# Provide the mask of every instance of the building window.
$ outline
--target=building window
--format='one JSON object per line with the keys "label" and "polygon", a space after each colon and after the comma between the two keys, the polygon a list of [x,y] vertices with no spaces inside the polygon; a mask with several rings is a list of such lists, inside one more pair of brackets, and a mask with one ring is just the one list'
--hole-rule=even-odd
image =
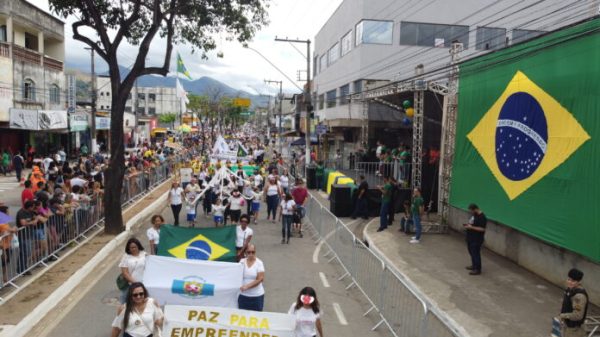
{"label": "building window", "polygon": [[36,101],[35,84],[31,79],[27,79],[24,81],[22,93],[23,97],[23,100],[30,101]]}
{"label": "building window", "polygon": [[143,107],[137,107],[136,112],[138,114],[144,114],[145,112],[145,108]]}
{"label": "building window", "polygon": [[322,94],[317,97],[319,97],[318,100],[318,106],[319,110],[325,109],[324,108],[324,94]]}
{"label": "building window", "polygon": [[104,106],[102,105],[100,105],[100,110],[104,110]]}
{"label": "building window", "polygon": [[353,93],[361,93],[362,91],[362,80],[356,80],[358,81],[354,81],[353,88]]}
{"label": "building window", "polygon": [[341,56],[343,56],[347,54],[351,51],[352,47],[352,31],[351,31],[346,34],[346,35],[342,37],[341,44]]}
{"label": "building window", "polygon": [[126,106],[125,108],[125,112],[131,113],[132,111],[132,107],[130,106]]}
{"label": "building window", "polygon": [[476,33],[476,50],[492,50],[501,48],[505,46],[506,42],[506,29],[502,28],[478,27]]}
{"label": "building window", "polygon": [[341,87],[340,88],[340,105],[347,105],[349,102],[350,86],[351,85],[347,84]]}
{"label": "building window", "polygon": [[317,63],[319,59],[318,56],[314,56],[313,63],[313,77],[317,77],[316,76],[318,72],[318,63]]}
{"label": "building window", "polygon": [[153,115],[157,114],[156,113],[156,108],[152,107],[151,106],[148,110],[148,114]]}
{"label": "building window", "polygon": [[545,33],[544,31],[526,30],[518,29],[514,29],[512,33],[512,44],[517,43],[536,37]]}
{"label": "building window", "polygon": [[49,93],[49,99],[51,104],[60,104],[60,88],[55,84],[54,84],[50,86]]}
{"label": "building window", "polygon": [[138,93],[137,96],[138,100],[145,100],[145,93]]}
{"label": "building window", "polygon": [[340,45],[339,43],[340,42],[336,43],[329,49],[328,56],[328,64],[331,65],[335,62],[340,58]]}
{"label": "building window", "polygon": [[34,34],[25,33],[25,46],[26,48],[31,50],[38,51],[38,41],[37,36],[33,35]]}
{"label": "building window", "polygon": [[7,42],[7,26],[5,25],[0,25],[0,42]]}
{"label": "building window", "polygon": [[106,96],[109,97],[110,96],[110,92],[106,92]]}
{"label": "building window", "polygon": [[436,24],[405,22],[401,22],[400,35],[400,44],[407,45],[437,47],[450,47],[453,41],[457,40],[457,41],[462,43],[465,49],[468,49],[469,31],[469,26]]}
{"label": "building window", "polygon": [[326,54],[321,56],[320,58],[319,65],[319,73],[320,73],[325,69],[327,68],[327,52]]}
{"label": "building window", "polygon": [[326,93],[327,103],[326,105],[328,109],[336,106],[336,90],[332,90]]}
{"label": "building window", "polygon": [[100,96],[104,96],[104,92],[100,92]]}
{"label": "building window", "polygon": [[356,25],[356,45],[365,44],[393,44],[393,21],[383,21],[367,20],[363,20]]}
{"label": "building window", "polygon": [[156,94],[152,93],[150,93],[149,95],[148,93],[148,98],[150,103],[154,103],[156,100]]}

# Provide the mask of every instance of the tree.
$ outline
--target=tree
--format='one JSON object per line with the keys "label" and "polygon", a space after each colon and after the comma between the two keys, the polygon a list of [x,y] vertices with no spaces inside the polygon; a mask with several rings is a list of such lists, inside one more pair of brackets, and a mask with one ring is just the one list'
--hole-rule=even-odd
{"label": "tree", "polygon": [[177,116],[179,116],[175,113],[164,113],[159,116],[159,122],[163,124],[167,124],[171,125],[171,128],[174,128],[174,124],[177,119]]}
{"label": "tree", "polygon": [[[174,44],[190,44],[193,51],[200,51],[204,58],[207,52],[216,48],[216,42],[212,36],[216,33],[225,33],[228,38],[244,43],[253,37],[256,31],[267,23],[266,12],[267,0],[75,0],[49,0],[51,10],[64,18],[73,17],[77,20],[72,24],[73,38],[84,43],[94,50],[108,64],[112,97],[110,162],[105,174],[105,186],[104,203],[106,211],[105,224],[105,231],[113,235],[124,230],[121,208],[121,189],[125,172],[124,153],[123,118],[127,97],[138,77],[152,74],[165,76],[169,73],[171,57]],[[139,47],[136,55],[132,55],[135,61],[129,73],[123,78],[119,70],[118,57],[119,48],[123,46],[123,40]],[[165,53],[162,62],[152,62],[163,66],[147,66],[146,61],[151,44],[158,36],[165,45]]]}

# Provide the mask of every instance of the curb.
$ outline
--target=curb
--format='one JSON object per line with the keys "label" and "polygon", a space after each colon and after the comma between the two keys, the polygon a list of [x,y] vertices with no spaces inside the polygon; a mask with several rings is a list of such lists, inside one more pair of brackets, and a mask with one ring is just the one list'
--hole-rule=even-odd
{"label": "curb", "polygon": [[440,309],[439,305],[423,292],[407,275],[400,271],[398,267],[376,246],[367,231],[371,223],[368,223],[363,230],[363,238],[368,244],[369,249],[379,258],[385,262],[387,268],[391,270],[393,274],[394,274],[404,282],[409,290],[421,297],[430,311],[438,316],[442,322],[448,323],[460,336],[467,337],[471,337],[471,334],[466,331],[463,326],[447,314],[444,310]]}
{"label": "curb", "polygon": [[[22,337],[27,335],[31,329],[45,317],[54,307],[71,293],[73,289],[94,271],[95,267],[101,263],[114,249],[125,242],[131,233],[132,226],[155,210],[159,205],[167,200],[168,194],[163,194],[139,213],[126,222],[125,231],[121,233],[110,241],[92,258],[51,294],[31,312],[26,316],[16,325],[12,327],[6,327],[5,331],[0,333],[0,337]],[[171,181],[167,180],[157,187],[157,189]]]}

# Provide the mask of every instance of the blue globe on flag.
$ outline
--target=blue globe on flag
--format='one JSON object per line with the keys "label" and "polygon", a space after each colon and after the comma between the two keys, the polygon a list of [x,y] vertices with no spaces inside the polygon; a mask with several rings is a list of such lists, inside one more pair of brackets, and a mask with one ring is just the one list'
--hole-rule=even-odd
{"label": "blue globe on flag", "polygon": [[206,241],[202,240],[198,240],[190,243],[186,249],[186,259],[205,260],[209,260],[212,250],[210,246]]}
{"label": "blue globe on flag", "polygon": [[548,126],[544,111],[536,99],[530,94],[523,92],[516,92],[508,97],[502,107],[500,112],[496,129],[495,142],[496,161],[501,174],[513,181],[519,181],[529,178],[539,167],[547,151],[548,135]]}

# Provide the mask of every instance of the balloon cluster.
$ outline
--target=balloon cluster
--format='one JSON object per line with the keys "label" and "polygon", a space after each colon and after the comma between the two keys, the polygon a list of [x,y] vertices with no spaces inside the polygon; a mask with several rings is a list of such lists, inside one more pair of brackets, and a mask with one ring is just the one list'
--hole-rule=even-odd
{"label": "balloon cluster", "polygon": [[412,102],[409,100],[405,100],[403,103],[404,110],[407,117],[404,117],[402,121],[404,125],[408,125],[407,126],[411,124],[411,119],[414,115],[414,109],[412,106]]}

